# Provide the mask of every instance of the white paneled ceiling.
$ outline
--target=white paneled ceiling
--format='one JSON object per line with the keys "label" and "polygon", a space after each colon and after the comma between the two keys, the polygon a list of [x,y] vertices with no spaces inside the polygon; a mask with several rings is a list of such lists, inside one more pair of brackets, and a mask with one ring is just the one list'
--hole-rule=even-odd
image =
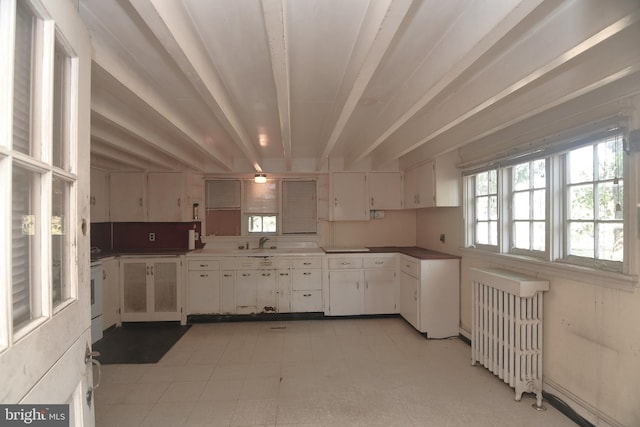
{"label": "white paneled ceiling", "polygon": [[504,140],[523,142],[564,126],[576,126],[619,111],[624,98],[640,93],[640,2],[634,0],[232,0],[79,0],[79,10],[93,36],[92,163],[110,169],[193,169],[206,172],[317,172],[336,167],[376,169],[404,167],[454,149],[480,154]]}

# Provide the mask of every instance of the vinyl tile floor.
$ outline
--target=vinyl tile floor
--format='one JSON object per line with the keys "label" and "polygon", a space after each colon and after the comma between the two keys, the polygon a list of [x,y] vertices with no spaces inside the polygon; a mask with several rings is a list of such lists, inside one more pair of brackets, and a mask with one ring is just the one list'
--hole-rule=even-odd
{"label": "vinyl tile floor", "polygon": [[520,402],[514,401],[514,390],[484,368],[470,365],[470,347],[459,339],[427,340],[401,318],[375,318],[293,321],[195,324],[157,364],[102,366],[102,383],[96,391],[95,401],[96,423],[97,427],[150,426],[398,426],[576,426],[571,420],[547,403],[547,411],[536,411],[530,405],[535,402],[533,395],[525,394]]}

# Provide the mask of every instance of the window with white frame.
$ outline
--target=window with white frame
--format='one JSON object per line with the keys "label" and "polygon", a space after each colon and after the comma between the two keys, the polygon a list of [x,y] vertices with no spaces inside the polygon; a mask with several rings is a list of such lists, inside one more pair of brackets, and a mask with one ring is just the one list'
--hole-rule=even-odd
{"label": "window with white frame", "polygon": [[275,234],[278,230],[279,198],[279,184],[278,180],[269,180],[265,183],[257,183],[252,180],[244,180],[244,204],[243,209],[246,222],[246,229],[248,234],[263,233]]}
{"label": "window with white frame", "polygon": [[[270,179],[265,183],[256,183],[252,180],[217,178],[205,181],[206,230],[208,235],[229,236],[238,236],[242,234],[273,234],[282,235],[313,234],[317,233],[317,184],[315,179],[297,178]],[[242,225],[239,218],[243,218]]]}
{"label": "window with white frame", "polygon": [[[466,238],[467,246],[488,249],[503,253],[513,253],[538,257],[551,261],[557,261],[619,271],[623,270],[624,250],[624,220],[623,216],[624,186],[624,154],[621,130],[614,129],[600,132],[593,136],[558,145],[536,158],[536,154],[521,156],[525,161],[506,159],[499,167],[466,175],[466,207],[467,217]],[[551,205],[556,206],[555,214],[551,214]]]}
{"label": "window with white frame", "polygon": [[2,134],[10,137],[0,143],[6,150],[0,150],[0,172],[11,185],[0,190],[7,193],[11,204],[10,238],[11,304],[12,331],[27,331],[34,320],[52,316],[78,294],[73,285],[77,282],[72,264],[76,256],[69,225],[75,212],[74,205],[77,177],[72,154],[72,134],[75,128],[72,119],[72,100],[77,94],[70,84],[77,69],[77,60],[57,33],[54,23],[40,18],[26,1],[17,1],[15,12],[15,35],[11,53],[4,56],[13,58],[13,95],[11,99],[11,117],[2,117],[3,123],[9,123],[11,132]]}
{"label": "window with white frame", "polygon": [[541,159],[514,165],[508,172],[511,176],[510,184],[511,194],[511,250],[515,252],[521,251],[533,253],[537,252],[541,253],[546,251],[546,208],[547,204],[546,197],[546,159]]}

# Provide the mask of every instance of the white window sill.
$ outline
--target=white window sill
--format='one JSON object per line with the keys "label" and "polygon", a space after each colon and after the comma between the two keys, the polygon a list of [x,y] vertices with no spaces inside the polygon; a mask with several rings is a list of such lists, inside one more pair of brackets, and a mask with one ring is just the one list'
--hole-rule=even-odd
{"label": "white window sill", "polygon": [[519,255],[509,254],[503,254],[472,248],[461,248],[460,251],[463,256],[480,259],[496,264],[507,267],[516,268],[537,277],[548,278],[547,276],[559,277],[570,280],[582,282],[592,285],[616,289],[628,292],[634,292],[639,284],[637,275],[630,275],[559,262],[552,262]]}

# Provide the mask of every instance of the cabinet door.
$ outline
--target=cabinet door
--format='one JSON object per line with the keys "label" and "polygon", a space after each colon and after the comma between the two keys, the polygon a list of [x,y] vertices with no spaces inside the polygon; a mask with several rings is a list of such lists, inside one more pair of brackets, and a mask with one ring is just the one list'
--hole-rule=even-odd
{"label": "cabinet door", "polygon": [[110,188],[109,195],[110,219],[114,222],[140,222],[146,220],[145,178],[144,172],[112,172],[110,175]]}
{"label": "cabinet door", "polygon": [[418,314],[418,290],[419,280],[416,278],[404,272],[400,272],[400,312],[401,316],[417,329],[419,329]]}
{"label": "cabinet door", "polygon": [[329,285],[330,315],[358,315],[364,313],[364,284],[362,278],[362,270],[345,270],[343,271],[331,271],[329,274]]}
{"label": "cabinet door", "polygon": [[257,311],[263,313],[275,313],[277,304],[276,293],[276,274],[275,270],[260,270],[256,272],[257,276]]}
{"label": "cabinet door", "polygon": [[149,309],[148,304],[148,296],[147,279],[149,271],[146,262],[136,262],[122,261],[122,275],[121,312],[122,320],[129,320],[130,315],[141,314],[147,313]]}
{"label": "cabinet door", "polygon": [[240,270],[242,271],[237,271],[236,276],[235,290],[236,310],[237,314],[248,314],[257,313],[257,278],[258,270]]}
{"label": "cabinet door", "polygon": [[335,221],[364,220],[369,220],[368,202],[366,191],[366,173],[338,172],[331,174],[331,219]]}
{"label": "cabinet door", "polygon": [[369,209],[373,210],[394,209],[401,209],[403,205],[403,191],[401,174],[398,172],[376,172],[367,174],[369,201]]}
{"label": "cabinet door", "polygon": [[103,269],[104,273],[103,278],[103,329],[106,329],[114,325],[120,325],[120,319],[119,312],[120,308],[119,275],[119,262],[116,258],[112,259],[103,260]]}
{"label": "cabinet door", "polygon": [[183,221],[183,185],[184,177],[182,173],[171,172],[159,173],[149,173],[147,178],[148,182],[148,221]]}
{"label": "cabinet door", "polygon": [[108,206],[109,208],[108,191],[108,181],[106,172],[102,170],[91,168],[90,197],[90,208],[91,222],[105,222],[109,221]]}
{"label": "cabinet door", "polygon": [[397,313],[398,288],[396,280],[395,270],[374,270],[370,271],[364,270],[365,285],[364,314],[386,314]]}
{"label": "cabinet door", "polygon": [[418,207],[431,207],[435,206],[435,193],[434,170],[434,162],[428,162],[418,167]]}
{"label": "cabinet door", "polygon": [[235,272],[230,270],[226,270],[222,272],[221,287],[221,313],[226,314],[236,314],[235,291]]}
{"label": "cabinet door", "polygon": [[187,314],[207,314],[220,313],[220,303],[221,299],[220,290],[220,280],[219,271],[215,270],[201,270],[199,271],[189,271],[188,278],[188,287]]}
{"label": "cabinet door", "polygon": [[276,273],[277,311],[280,313],[287,313],[291,312],[291,275],[290,271],[286,270],[277,270]]}

